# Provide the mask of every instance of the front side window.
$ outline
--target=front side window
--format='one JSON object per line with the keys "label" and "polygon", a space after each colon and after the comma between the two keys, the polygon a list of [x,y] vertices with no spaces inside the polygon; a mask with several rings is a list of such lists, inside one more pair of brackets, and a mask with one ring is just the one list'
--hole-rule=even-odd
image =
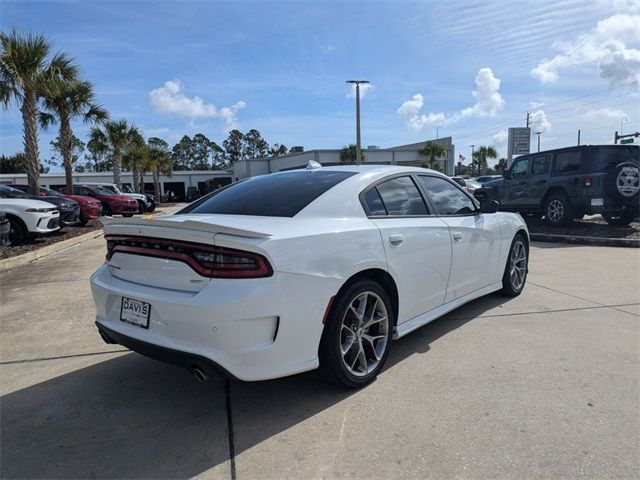
{"label": "front side window", "polygon": [[580,170],[581,162],[581,154],[578,150],[573,152],[569,152],[561,153],[557,154],[556,159],[555,168],[555,172],[563,174],[564,173],[569,173],[576,172]]}
{"label": "front side window", "polygon": [[541,175],[549,173],[550,162],[551,156],[549,155],[543,155],[534,157],[532,167],[532,175]]}
{"label": "front side window", "polygon": [[420,215],[427,215],[428,211],[421,195],[418,189],[410,177],[406,176],[391,179],[379,184],[376,188],[386,208],[388,215],[397,216]]}
{"label": "front side window", "polygon": [[259,176],[227,186],[210,194],[180,210],[177,214],[217,214],[286,217],[293,217],[313,201],[333,187],[355,174],[354,172],[334,171],[298,171]]}
{"label": "front side window", "polygon": [[440,215],[461,215],[475,213],[476,207],[472,200],[463,192],[444,178],[421,175],[418,178],[429,197],[435,205],[435,207]]}
{"label": "front side window", "polygon": [[519,159],[515,161],[513,165],[511,170],[511,174],[513,178],[521,178],[527,176],[529,163],[529,158],[522,158],[524,159]]}

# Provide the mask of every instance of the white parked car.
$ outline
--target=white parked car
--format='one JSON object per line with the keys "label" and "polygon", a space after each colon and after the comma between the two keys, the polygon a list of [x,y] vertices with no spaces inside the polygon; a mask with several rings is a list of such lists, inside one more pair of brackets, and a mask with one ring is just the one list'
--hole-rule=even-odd
{"label": "white parked car", "polygon": [[527,273],[529,241],[526,225],[518,214],[497,212],[497,201],[481,205],[448,177],[427,169],[390,166],[354,166],[322,167],[313,161],[306,169],[260,176],[225,187],[194,202],[176,214],[154,219],[112,219],[106,226],[107,260],[90,279],[97,314],[97,326],[104,341],[121,344],[142,354],[188,368],[202,381],[218,371],[246,381],[270,379],[319,368],[324,377],[339,384],[357,388],[371,381],[383,367],[393,341],[469,301],[498,290],[513,296],[523,291]]}
{"label": "white parked car", "polygon": [[19,245],[25,242],[29,236],[33,236],[50,233],[59,230],[59,225],[60,215],[56,206],[47,202],[25,198],[6,198],[0,190],[0,210],[4,212],[10,223],[10,227],[9,240],[11,245]]}

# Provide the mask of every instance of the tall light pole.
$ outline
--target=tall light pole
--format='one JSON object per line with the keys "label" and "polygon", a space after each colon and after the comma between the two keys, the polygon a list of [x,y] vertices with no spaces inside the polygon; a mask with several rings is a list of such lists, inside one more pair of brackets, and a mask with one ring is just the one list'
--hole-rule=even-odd
{"label": "tall light pole", "polygon": [[356,164],[361,164],[361,145],[360,122],[360,84],[367,84],[370,82],[367,80],[349,80],[345,83],[355,84],[356,90]]}
{"label": "tall light pole", "polygon": [[542,131],[538,131],[537,133],[536,131],[537,139],[537,151],[540,152],[540,136],[542,133]]}
{"label": "tall light pole", "polygon": [[474,149],[475,145],[474,144],[470,145],[470,146],[472,150],[471,163],[470,162],[471,170],[471,175],[473,175],[473,169],[474,153]]}
{"label": "tall light pole", "polygon": [[627,122],[628,121],[628,117],[625,115],[621,117],[620,122],[620,135],[624,134],[623,133],[623,122]]}

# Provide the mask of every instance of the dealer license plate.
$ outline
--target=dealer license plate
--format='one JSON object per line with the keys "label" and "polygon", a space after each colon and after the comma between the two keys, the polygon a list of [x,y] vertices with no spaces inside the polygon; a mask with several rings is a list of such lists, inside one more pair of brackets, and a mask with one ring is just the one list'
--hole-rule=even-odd
{"label": "dealer license plate", "polygon": [[148,328],[151,310],[151,306],[149,303],[125,297],[122,297],[120,320],[124,322],[144,328]]}

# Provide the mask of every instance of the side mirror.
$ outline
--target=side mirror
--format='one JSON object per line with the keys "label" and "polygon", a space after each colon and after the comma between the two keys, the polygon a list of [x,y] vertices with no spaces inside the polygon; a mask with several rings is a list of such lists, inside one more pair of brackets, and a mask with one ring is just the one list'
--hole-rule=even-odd
{"label": "side mirror", "polygon": [[506,179],[510,179],[511,177],[511,171],[505,169],[503,172],[503,177]]}
{"label": "side mirror", "polygon": [[498,211],[499,203],[498,201],[489,199],[483,199],[480,204],[480,213],[485,213],[489,214],[491,213],[495,213]]}

